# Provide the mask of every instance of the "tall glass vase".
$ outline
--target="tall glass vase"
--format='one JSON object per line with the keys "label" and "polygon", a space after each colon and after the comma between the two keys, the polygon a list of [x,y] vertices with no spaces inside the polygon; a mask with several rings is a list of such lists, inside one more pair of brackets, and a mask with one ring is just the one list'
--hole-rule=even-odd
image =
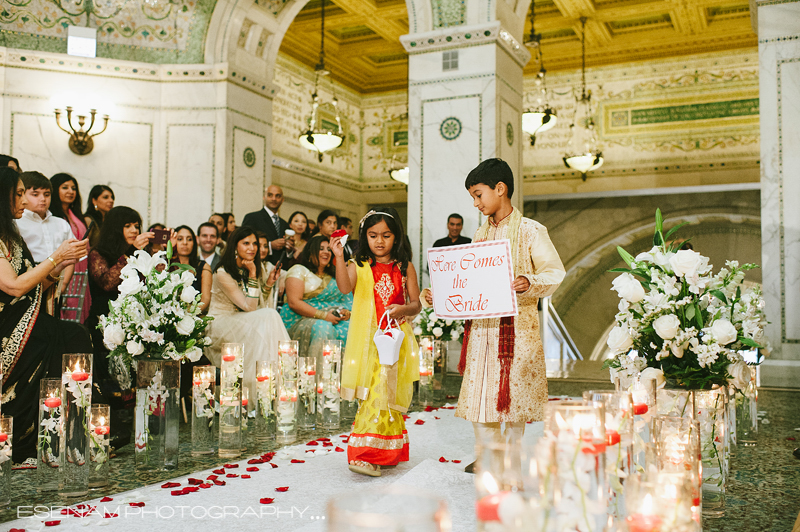
{"label": "tall glass vase", "polygon": [[298,377],[298,341],[280,341],[278,350],[280,367],[278,385],[277,428],[276,441],[283,444],[294,442],[297,436]]}
{"label": "tall glass vase", "polygon": [[745,446],[756,446],[758,426],[757,413],[757,392],[755,374],[755,370],[751,369],[751,379],[744,390],[737,390],[735,394],[736,423],[737,441],[738,445]]}
{"label": "tall glass vase", "polygon": [[303,429],[314,429],[316,425],[317,383],[317,375],[316,366],[317,358],[313,356],[298,357],[298,393],[297,416],[297,427]]}
{"label": "tall glass vase", "polygon": [[89,419],[91,403],[92,375],[92,354],[64,354],[62,358],[62,370],[63,426],[60,448],[62,454],[59,469],[59,494],[63,497],[76,497],[86,495],[88,491],[90,463],[88,459],[90,451],[89,438]]}
{"label": "tall glass vase", "polygon": [[317,411],[318,415],[318,423],[322,428],[337,430],[340,425],[340,388],[341,340],[327,340],[323,346],[319,378]]}
{"label": "tall glass vase", "polygon": [[158,359],[145,359],[136,361],[137,383],[135,413],[135,445],[134,452],[136,468],[142,471],[152,470],[173,469],[177,466],[178,454],[180,409],[179,405],[180,363],[174,360]]}
{"label": "tall glass vase", "polygon": [[433,348],[434,344],[433,337],[427,336],[420,337],[419,352],[419,369],[418,396],[418,404],[421,406],[432,406],[434,402],[434,352]]}
{"label": "tall glass vase", "polygon": [[645,456],[644,444],[652,442],[652,421],[657,412],[657,382],[652,379],[641,379],[638,375],[634,380],[631,389],[631,394],[633,402],[634,426],[634,454],[633,461],[635,470],[643,471],[646,463]]}
{"label": "tall glass vase", "polygon": [[91,462],[91,468],[89,478],[89,488],[98,488],[108,485],[110,446],[110,405],[98,404],[91,405],[91,417],[89,426],[91,450],[90,456]]}
{"label": "tall glass vase", "polygon": [[241,415],[243,368],[243,344],[237,343],[224,343],[222,347],[222,355],[220,389],[219,434],[219,456],[225,458],[236,458],[241,454],[242,444],[242,424]]}
{"label": "tall glass vase", "polygon": [[60,444],[62,425],[63,400],[62,395],[62,381],[58,378],[44,378],[40,382],[37,454],[37,478],[38,488],[43,491],[54,491],[58,489],[58,481],[60,457]]}
{"label": "tall glass vase", "polygon": [[435,391],[440,391],[444,389],[447,371],[448,343],[442,340],[435,340],[433,344],[433,369],[434,373],[433,378],[433,387]]}
{"label": "tall glass vase", "polygon": [[241,416],[241,427],[242,434],[241,439],[242,443],[241,452],[247,452],[247,444],[250,427],[249,418],[250,407],[249,394],[250,389],[246,386],[242,386]]}
{"label": "tall glass vase", "polygon": [[214,453],[214,433],[213,429],[215,416],[215,393],[216,367],[209,365],[193,367],[192,406],[192,455],[197,456]]}
{"label": "tall glass vase", "polygon": [[727,409],[727,398],[724,387],[713,390],[694,390],[695,400],[695,415],[700,427],[700,441],[703,479],[703,515],[707,517],[719,517],[723,515],[725,510],[725,499],[727,475],[726,459],[727,425],[726,417]]}
{"label": "tall glass vase", "polygon": [[700,445],[699,423],[691,415],[683,416],[674,416],[660,415],[655,418],[654,425],[654,437],[657,443],[658,451],[657,463],[659,472],[685,476],[689,481],[692,496],[691,507],[692,518],[695,523],[694,530],[701,530],[702,520],[702,475],[700,457],[701,452]]}
{"label": "tall glass vase", "polygon": [[255,414],[253,434],[254,441],[262,443],[275,439],[277,418],[276,414],[277,368],[277,363],[272,361],[258,361],[256,368],[256,387],[257,397],[255,407]]}
{"label": "tall glass vase", "polygon": [[11,499],[12,450],[13,428],[13,418],[10,416],[2,415],[0,418],[0,507],[10,505]]}

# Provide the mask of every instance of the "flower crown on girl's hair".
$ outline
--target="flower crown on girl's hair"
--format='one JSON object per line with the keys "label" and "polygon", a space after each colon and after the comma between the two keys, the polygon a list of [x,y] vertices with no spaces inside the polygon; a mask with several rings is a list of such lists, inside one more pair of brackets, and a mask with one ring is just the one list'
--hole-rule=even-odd
{"label": "flower crown on girl's hair", "polygon": [[370,210],[361,220],[359,224],[359,228],[363,227],[364,224],[367,219],[371,216],[379,214],[385,215],[390,217],[394,219],[394,216],[388,213],[384,212],[379,212],[374,210]]}

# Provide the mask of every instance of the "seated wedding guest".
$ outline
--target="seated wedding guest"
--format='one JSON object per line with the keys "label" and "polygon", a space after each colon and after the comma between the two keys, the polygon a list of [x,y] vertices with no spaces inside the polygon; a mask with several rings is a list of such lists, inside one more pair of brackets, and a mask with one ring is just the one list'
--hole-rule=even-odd
{"label": "seated wedding guest", "polygon": [[141,233],[141,217],[134,209],[124,206],[119,206],[111,209],[105,217],[99,235],[97,244],[89,252],[89,283],[92,299],[92,305],[85,325],[90,330],[94,344],[93,371],[93,403],[109,404],[111,408],[111,430],[112,446],[117,447],[129,442],[132,419],[130,412],[135,401],[126,372],[121,371],[119,364],[109,364],[108,352],[103,342],[103,331],[98,329],[99,317],[108,314],[110,302],[117,299],[121,282],[121,271],[135,251],[144,249],[155,234],[149,232]]}
{"label": "seated wedding guest", "polygon": [[313,219],[308,219],[308,233],[309,237],[312,236],[317,233],[316,221],[312,220]]}
{"label": "seated wedding guest", "polygon": [[219,231],[216,225],[210,222],[204,222],[198,227],[197,236],[199,251],[199,258],[207,263],[211,268],[212,272],[219,263],[221,256],[217,251],[217,246],[220,244]]}
{"label": "seated wedding guest", "polygon": [[[258,308],[262,292],[258,283],[260,259],[255,231],[251,227],[245,226],[236,229],[230,236],[220,263],[214,273],[210,304],[208,315],[214,318],[207,330],[212,342],[204,351],[213,364],[220,368],[222,344],[231,342],[244,343],[244,359],[243,363],[244,385],[251,388],[250,393],[254,394],[256,362],[262,360],[277,360],[278,340],[288,340],[289,337],[278,313],[270,308]],[[266,289],[273,290],[277,274],[274,269],[267,280]]]}
{"label": "seated wedding guest", "polygon": [[213,213],[209,218],[208,222],[213,223],[217,227],[219,235],[220,241],[219,248],[222,249],[227,238],[226,223],[226,219],[223,214],[217,213]]}
{"label": "seated wedding guest", "polygon": [[277,281],[277,291],[267,287],[267,282],[271,274],[276,266],[271,263],[267,260],[270,251],[269,242],[267,235],[259,231],[255,231],[259,244],[259,253],[261,261],[261,274],[259,278],[259,286],[262,291],[259,304],[259,308],[270,308],[277,309],[279,305],[280,299],[284,293],[287,268],[282,267]]}
{"label": "seated wedding guest", "polygon": [[114,207],[115,196],[111,188],[104,185],[95,185],[90,191],[87,203],[87,208],[84,214],[84,220],[87,225],[89,242],[92,248],[96,245],[105,215]]}
{"label": "seated wedding guest", "polygon": [[[82,202],[77,181],[74,177],[66,173],[57,173],[50,178],[53,192],[53,198],[50,207],[52,215],[68,221],[73,237],[79,240],[86,236],[87,230],[81,209]],[[88,315],[91,304],[88,282],[84,282],[83,292],[83,304],[80,315],[76,317],[76,311],[62,310],[61,317],[67,319],[83,323]],[[68,288],[64,290],[62,299],[65,306],[78,307],[79,295],[74,289],[77,279],[75,279]],[[82,273],[87,271],[88,261],[84,260],[76,263],[73,267],[75,273]]]}
{"label": "seated wedding guest", "polygon": [[[160,251],[166,252],[167,244],[160,242],[152,241],[144,248],[151,256]],[[163,231],[168,229],[164,224],[160,223],[153,223],[146,231],[155,233],[156,230]],[[174,254],[174,246],[173,248],[173,256]]]}
{"label": "seated wedding guest", "polygon": [[471,243],[472,239],[460,235],[463,228],[463,219],[461,215],[453,212],[448,218],[448,236],[435,241],[432,247],[444,247]]}
{"label": "seated wedding guest", "polygon": [[226,240],[229,235],[237,228],[234,213],[221,213],[225,221],[225,230]]}
{"label": "seated wedding guest", "polygon": [[291,267],[287,273],[285,303],[281,310],[281,315],[292,339],[299,341],[300,352],[310,355],[320,353],[325,340],[337,339],[346,341],[353,300],[352,294],[342,294],[337,287],[333,258],[328,237],[317,235],[310,239],[299,259],[299,264]]}
{"label": "seated wedding guest", "polygon": [[9,167],[21,173],[21,171],[18,160],[16,158],[6,155],[0,154],[0,168]]}
{"label": "seated wedding guest", "polygon": [[[19,175],[25,187],[25,194],[27,205],[21,218],[16,221],[17,228],[33,258],[36,263],[40,263],[45,260],[64,242],[73,238],[72,232],[68,223],[63,219],[53,216],[49,209],[51,204],[52,183],[45,176],[38,172],[24,172]],[[53,316],[59,317],[60,307],[58,303],[61,293],[69,283],[73,273],[73,266],[68,266],[63,273],[60,282],[51,286],[43,295],[45,312]]]}
{"label": "seated wedding guest", "polygon": [[41,311],[42,291],[56,282],[64,269],[86,255],[87,245],[85,240],[70,239],[60,244],[57,249],[37,266],[19,234],[14,221],[22,216],[27,203],[24,186],[17,171],[3,166],[0,170],[0,337],[2,341],[2,384],[3,396],[2,413],[13,417],[13,463],[19,463],[36,456],[39,382],[44,377],[61,378],[62,354],[91,352],[92,346],[87,330],[79,324],[59,320]]}
{"label": "seated wedding guest", "polygon": [[358,248],[358,242],[357,238],[354,238],[352,223],[351,219],[347,217],[338,217],[338,229],[346,231],[348,238],[344,246],[344,254],[346,258],[348,258],[354,255]]}
{"label": "seated wedding guest", "polygon": [[330,238],[333,233],[338,228],[338,216],[331,210],[325,209],[317,216],[317,226],[319,235]]}
{"label": "seated wedding guest", "polygon": [[295,259],[299,256],[307,242],[309,237],[309,224],[307,216],[302,211],[297,211],[292,213],[288,220],[288,227],[296,232],[293,238],[294,246],[293,256]]}

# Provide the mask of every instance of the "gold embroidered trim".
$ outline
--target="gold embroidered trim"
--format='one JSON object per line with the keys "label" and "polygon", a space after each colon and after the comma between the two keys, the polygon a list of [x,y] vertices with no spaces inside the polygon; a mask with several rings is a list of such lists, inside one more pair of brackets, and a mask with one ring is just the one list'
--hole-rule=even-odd
{"label": "gold embroidered trim", "polygon": [[371,436],[363,436],[351,435],[347,446],[354,447],[366,447],[384,450],[399,450],[409,443],[408,435],[404,433],[402,438],[391,439],[387,439]]}

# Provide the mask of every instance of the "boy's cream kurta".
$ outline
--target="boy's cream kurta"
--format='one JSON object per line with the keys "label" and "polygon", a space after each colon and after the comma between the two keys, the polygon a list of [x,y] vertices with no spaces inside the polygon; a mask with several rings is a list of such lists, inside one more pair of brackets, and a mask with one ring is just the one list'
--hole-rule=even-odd
{"label": "boy's cream kurta", "polygon": [[[510,372],[510,408],[506,413],[497,412],[497,404],[501,370],[498,354],[499,329],[500,318],[478,319],[473,321],[469,339],[465,371],[455,415],[475,423],[543,421],[544,407],[548,397],[544,353],[539,330],[538,299],[553,294],[565,276],[565,270],[544,226],[533,220],[522,217],[518,238],[518,250],[519,264],[514,264],[515,276],[524,276],[530,281],[530,287],[526,292],[517,294],[519,314],[515,318],[515,350]],[[486,240],[508,239],[510,215],[496,225],[490,221]]]}

